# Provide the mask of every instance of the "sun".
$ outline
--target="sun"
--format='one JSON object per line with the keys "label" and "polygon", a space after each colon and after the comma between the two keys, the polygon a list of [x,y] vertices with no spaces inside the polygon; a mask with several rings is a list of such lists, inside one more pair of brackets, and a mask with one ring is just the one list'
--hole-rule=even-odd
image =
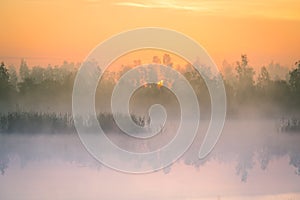
{"label": "sun", "polygon": [[162,80],[161,80],[157,82],[157,87],[160,88],[163,86],[164,81]]}

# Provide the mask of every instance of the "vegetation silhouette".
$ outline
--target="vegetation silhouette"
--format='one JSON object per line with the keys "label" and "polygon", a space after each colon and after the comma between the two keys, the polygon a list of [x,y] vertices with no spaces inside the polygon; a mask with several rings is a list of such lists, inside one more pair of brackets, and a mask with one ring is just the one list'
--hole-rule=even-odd
{"label": "vegetation silhouette", "polygon": [[[65,123],[61,115],[65,115],[69,116],[71,112],[73,83],[80,64],[69,63],[65,61],[61,66],[54,66],[42,67],[36,66],[29,68],[25,60],[22,60],[19,67],[11,66],[8,67],[2,62],[0,66],[0,109],[2,121],[1,124],[2,130],[21,132],[30,128],[16,124],[16,120],[25,121],[26,117],[29,124],[38,126],[44,123],[46,128],[51,126],[57,128],[56,132],[60,130],[62,126],[54,123]],[[272,63],[268,66],[261,67],[260,72],[255,72],[254,68],[250,66],[247,55],[241,55],[241,60],[232,65],[225,63],[225,68],[222,72],[227,96],[227,117],[230,118],[250,117],[254,114],[262,117],[282,119],[280,122],[281,130],[290,131],[299,131],[300,127],[299,123],[300,107],[300,61],[296,62],[294,68],[288,71],[284,71],[280,65]],[[164,87],[146,84],[144,89],[140,89],[135,95],[133,111],[137,111],[133,115],[147,117],[147,110],[143,113],[137,112],[154,103],[157,99],[161,99],[161,103],[169,107],[171,113],[178,104],[173,94]],[[110,104],[110,98],[114,87],[121,76],[133,67],[131,66],[122,66],[119,71],[113,70],[109,70],[105,71],[97,89],[96,96],[96,105],[97,113],[111,113]],[[198,98],[202,116],[206,118],[210,117],[211,104],[210,103],[210,96],[204,80],[198,72],[194,69],[192,64],[186,64],[186,66],[176,68],[191,84]],[[170,55],[164,54],[161,59],[157,56],[153,56],[153,62],[157,64],[159,60],[163,60],[163,63],[170,67],[175,66]],[[210,71],[210,67],[203,67],[204,74],[213,84],[219,84],[218,81]],[[147,71],[140,70],[141,77],[147,77]],[[14,124],[13,127],[7,128],[8,124]],[[157,75],[158,80],[164,77],[159,77],[159,71]],[[40,124],[36,121],[44,121]],[[70,125],[63,125],[66,127]]]}

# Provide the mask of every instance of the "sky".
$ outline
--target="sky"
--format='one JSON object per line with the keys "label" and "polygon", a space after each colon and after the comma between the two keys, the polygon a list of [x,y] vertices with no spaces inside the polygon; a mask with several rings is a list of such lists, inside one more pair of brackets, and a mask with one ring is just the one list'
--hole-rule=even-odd
{"label": "sky", "polygon": [[204,47],[220,68],[224,60],[230,63],[240,60],[240,54],[247,54],[251,65],[255,67],[260,67],[274,61],[290,67],[300,58],[300,6],[300,0],[257,0],[249,1],[227,0],[71,0],[0,0],[0,22],[1,26],[0,37],[0,60],[8,64],[20,65],[20,59],[25,58],[29,65],[36,65],[61,64],[64,60],[78,62],[82,62],[93,48],[110,37],[123,31],[147,26],[173,29],[193,38]]}

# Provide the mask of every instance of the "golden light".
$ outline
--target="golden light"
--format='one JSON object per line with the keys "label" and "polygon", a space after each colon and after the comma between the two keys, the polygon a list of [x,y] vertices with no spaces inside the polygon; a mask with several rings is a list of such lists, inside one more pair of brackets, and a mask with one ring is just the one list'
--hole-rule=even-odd
{"label": "golden light", "polygon": [[157,87],[160,88],[163,86],[163,82],[165,81],[161,80],[157,82]]}

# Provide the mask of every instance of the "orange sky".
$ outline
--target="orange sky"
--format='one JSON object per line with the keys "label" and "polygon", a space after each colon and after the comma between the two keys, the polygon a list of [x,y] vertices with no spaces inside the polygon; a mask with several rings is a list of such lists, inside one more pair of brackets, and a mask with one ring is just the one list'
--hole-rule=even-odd
{"label": "orange sky", "polygon": [[0,22],[1,26],[0,37],[0,60],[10,64],[19,64],[21,58],[25,58],[29,65],[61,64],[63,60],[81,62],[94,47],[102,41],[119,32],[139,27],[150,26],[164,27],[179,31],[197,40],[208,52],[220,67],[224,59],[231,63],[239,59],[241,53],[247,53],[251,65],[258,66],[270,63],[272,61],[291,66],[295,61],[300,59],[300,0],[272,0],[258,1],[216,0],[212,1],[206,0],[82,0],[1,0],[0,5]]}

